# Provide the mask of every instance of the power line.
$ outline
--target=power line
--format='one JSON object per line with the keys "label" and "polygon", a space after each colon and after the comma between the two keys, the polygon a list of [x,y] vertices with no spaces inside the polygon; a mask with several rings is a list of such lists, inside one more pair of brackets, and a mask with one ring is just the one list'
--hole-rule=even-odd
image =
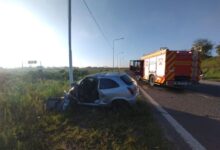
{"label": "power line", "polygon": [[85,0],[82,0],[88,11],[93,20],[97,26],[98,30],[99,30],[103,37],[106,41],[107,43],[110,47],[112,50],[112,48],[108,40],[108,39],[105,34],[98,22],[94,16],[91,10],[88,6]]}

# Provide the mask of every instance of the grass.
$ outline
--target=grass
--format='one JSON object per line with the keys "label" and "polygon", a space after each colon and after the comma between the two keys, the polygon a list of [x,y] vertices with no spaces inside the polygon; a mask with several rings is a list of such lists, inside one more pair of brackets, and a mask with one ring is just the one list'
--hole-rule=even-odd
{"label": "grass", "polygon": [[[146,103],[139,98],[137,105],[132,110],[128,110],[124,112],[118,113],[109,109],[102,108],[80,107],[75,107],[65,113],[45,112],[43,108],[43,105],[47,98],[51,96],[63,96],[63,90],[68,90],[67,72],[66,68],[52,68],[40,70],[39,69],[11,70],[0,69],[0,149],[11,149],[32,150],[39,149],[54,150],[77,149],[169,149],[170,145],[163,137],[161,131],[155,122]],[[79,70],[75,69],[75,78],[79,79],[88,74],[100,71],[99,69],[86,68],[88,69]],[[103,67],[101,71],[106,71]]]}
{"label": "grass", "polygon": [[139,100],[136,106],[131,110],[126,112],[122,112],[118,113],[105,108],[76,107],[69,112],[65,114],[50,114],[53,116],[49,116],[42,118],[44,123],[42,127],[45,133],[50,141],[49,147],[53,149],[168,149],[169,144],[162,136],[161,132],[151,115],[148,107],[145,102]]}
{"label": "grass", "polygon": [[220,57],[211,57],[213,58],[209,58],[202,61],[201,66],[202,70],[204,74],[204,79],[215,80],[220,81]]}

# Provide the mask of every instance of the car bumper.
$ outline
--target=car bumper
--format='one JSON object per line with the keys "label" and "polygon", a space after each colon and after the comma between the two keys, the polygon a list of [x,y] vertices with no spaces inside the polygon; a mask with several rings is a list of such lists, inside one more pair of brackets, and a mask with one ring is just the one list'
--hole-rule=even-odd
{"label": "car bumper", "polygon": [[140,93],[136,93],[136,94],[128,99],[127,98],[127,102],[131,105],[135,105],[137,101],[137,97],[139,94]]}

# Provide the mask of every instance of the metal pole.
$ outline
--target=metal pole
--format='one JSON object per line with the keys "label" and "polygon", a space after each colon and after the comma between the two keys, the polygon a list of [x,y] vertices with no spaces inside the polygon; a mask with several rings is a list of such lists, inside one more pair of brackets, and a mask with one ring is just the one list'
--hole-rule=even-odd
{"label": "metal pole", "polygon": [[119,67],[118,63],[119,59],[118,61],[119,58],[120,52],[117,56],[117,63],[118,73],[119,71]]}
{"label": "metal pole", "polygon": [[73,82],[73,72],[72,61],[72,57],[71,42],[71,0],[68,0],[68,39],[69,53],[69,77],[70,87]]}
{"label": "metal pole", "polygon": [[113,40],[113,72],[114,70],[114,41],[116,40]]}
{"label": "metal pole", "polygon": [[118,63],[119,53],[117,56],[117,68],[119,68]]}
{"label": "metal pole", "polygon": [[115,51],[114,46],[114,42],[119,40],[123,40],[124,38],[122,36],[121,38],[117,38],[113,40],[113,72],[114,70],[114,52],[115,54],[114,49]]}
{"label": "metal pole", "polygon": [[117,55],[117,63],[118,73],[120,69],[119,68],[119,60],[118,60],[120,55],[124,53],[125,52],[119,52]]}

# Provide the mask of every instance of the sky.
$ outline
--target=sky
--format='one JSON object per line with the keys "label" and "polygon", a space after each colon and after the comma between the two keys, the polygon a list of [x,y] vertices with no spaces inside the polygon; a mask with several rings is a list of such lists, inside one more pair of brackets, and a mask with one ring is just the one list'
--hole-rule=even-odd
{"label": "sky", "polygon": [[[112,48],[114,39],[123,37],[125,40],[115,41],[115,65],[126,67],[131,59],[138,59],[144,54],[160,49],[160,47],[167,47],[172,50],[181,50],[190,49],[195,40],[201,38],[206,38],[216,44],[220,44],[220,1],[218,0],[129,0],[86,0],[88,5],[103,31],[108,40],[105,40],[90,15],[82,0],[72,0],[72,48],[73,66],[81,67],[94,66],[102,67],[103,66],[112,66]],[[8,68],[12,68],[24,66],[31,66],[26,63],[30,60],[37,60],[37,66],[41,64],[46,67],[51,67],[68,66],[68,0],[0,0],[0,67]]]}

